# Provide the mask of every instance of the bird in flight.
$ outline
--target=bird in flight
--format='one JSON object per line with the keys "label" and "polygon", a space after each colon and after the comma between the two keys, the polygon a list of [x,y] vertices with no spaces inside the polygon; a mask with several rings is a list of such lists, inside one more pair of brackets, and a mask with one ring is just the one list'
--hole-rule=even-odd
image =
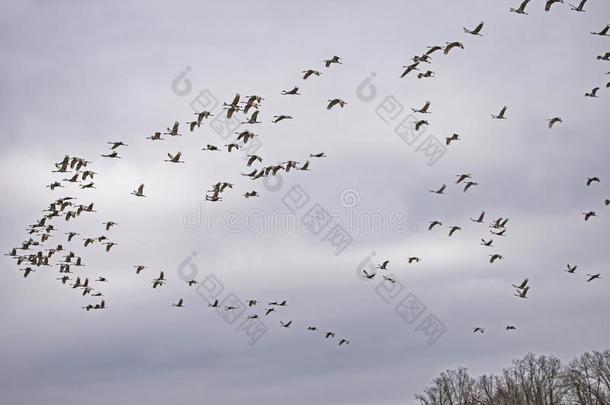
{"label": "bird in flight", "polygon": [[496,260],[502,260],[503,258],[503,256],[499,254],[492,254],[494,255],[490,255],[490,260],[489,262],[493,264]]}
{"label": "bird in flight", "polygon": [[369,273],[365,270],[362,270],[363,274],[364,277],[368,279],[373,279],[375,277],[376,273]]}
{"label": "bird in flight", "polygon": [[592,274],[587,274],[588,277],[587,282],[590,282],[596,279],[601,279],[601,275],[602,274],[598,273],[596,274],[590,275]]}
{"label": "bird in flight", "polygon": [[445,55],[449,54],[450,51],[455,48],[459,48],[464,49],[463,43],[455,41],[457,42],[447,42],[445,47],[444,49],[444,53]]}
{"label": "bird in flight", "polygon": [[470,218],[472,222],[483,223],[485,214],[485,210],[484,212],[483,210],[477,219]]}
{"label": "bird in flight", "polygon": [[324,61],[326,68],[328,68],[333,64],[342,64],[341,60],[340,60],[341,58],[337,56],[333,56],[332,58],[325,60]]}
{"label": "bird in flight", "polygon": [[438,190],[428,190],[432,193],[439,194],[445,194],[444,192],[447,186],[445,185],[447,184],[443,184]]}
{"label": "bird in flight", "polygon": [[587,178],[586,185],[589,186],[593,183],[596,182],[598,182],[599,184],[600,180],[599,177],[595,176],[596,177]]}
{"label": "bird in flight", "polygon": [[477,36],[482,36],[482,34],[480,33],[484,25],[484,22],[482,21],[472,30],[470,30],[464,27],[463,28],[465,33],[466,33]]}
{"label": "bird in flight", "polygon": [[526,14],[525,9],[530,0],[524,0],[517,9],[513,8],[509,8],[509,11],[512,12],[519,14],[527,15],[527,12]]}
{"label": "bird in flight", "polygon": [[305,81],[306,79],[313,75],[318,76],[322,75],[321,74],[319,71],[311,69],[304,71],[301,72],[304,74],[303,78]]}
{"label": "bird in flight", "polygon": [[472,175],[468,173],[464,174],[459,174],[455,176],[459,178],[458,179],[456,182],[456,184],[458,184],[467,179],[473,178],[472,177]]}
{"label": "bird in flight", "polygon": [[603,29],[598,32],[591,32],[591,34],[601,36],[610,36],[609,34],[610,28],[610,23],[603,28]]}
{"label": "bird in flight", "polygon": [[147,197],[143,194],[144,188],[144,184],[140,184],[140,186],[135,190],[130,193],[138,197]]}
{"label": "bird in flight", "polygon": [[300,95],[300,93],[298,93],[299,89],[297,86],[294,86],[293,89],[286,91],[288,90],[282,90],[281,94],[284,95]]}
{"label": "bird in flight", "polygon": [[172,306],[173,307],[181,308],[185,307],[183,305],[183,300],[184,299],[180,298],[177,303],[173,303]]}
{"label": "bird in flight", "polygon": [[483,240],[485,239],[481,239],[481,245],[488,247],[493,247],[492,242],[493,244],[493,239],[491,239],[488,241]]}
{"label": "bird in flight", "polygon": [[507,110],[507,106],[503,106],[503,107],[498,115],[491,115],[492,119],[506,119],[505,114]]}
{"label": "bird in flight", "polygon": [[278,115],[273,117],[272,123],[277,123],[283,120],[288,119],[293,119],[293,117],[288,115]]}
{"label": "bird in flight", "polygon": [[567,272],[571,274],[575,273],[576,270],[578,266],[576,265],[572,266],[569,264],[567,264],[567,270],[564,270]]}
{"label": "bird in flight", "polygon": [[470,188],[473,186],[478,186],[478,183],[470,181],[468,181],[465,185],[463,192],[465,192]]}
{"label": "bird in flight", "polygon": [[609,61],[610,61],[610,52],[606,52],[606,53],[602,55],[598,55],[597,58],[598,60]]}
{"label": "bird in flight", "polygon": [[440,221],[434,220],[436,221],[431,221],[429,226],[428,229],[428,230],[432,230],[434,227],[435,226],[442,226],[442,223]]}
{"label": "bird in flight", "polygon": [[106,142],[111,145],[113,146],[109,147],[113,150],[116,149],[121,146],[129,146],[121,141],[117,141],[119,142]]}
{"label": "bird in flight", "polygon": [[170,153],[167,154],[169,159],[164,160],[167,162],[176,163],[183,163],[185,162],[180,160],[181,154],[181,152],[177,152],[176,154],[172,156]]}
{"label": "bird in flight", "polygon": [[166,282],[166,279],[164,277],[164,273],[165,272],[161,271],[159,276],[152,281],[153,285],[153,289],[160,287]]}
{"label": "bird in flight", "polygon": [[156,140],[163,140],[165,139],[161,137],[161,132],[156,132],[151,136],[150,136],[145,139]]}
{"label": "bird in flight", "polygon": [[403,67],[405,70],[401,75],[400,77],[402,78],[406,76],[411,72],[415,70],[420,70],[416,67],[418,66],[420,62],[418,61],[419,62],[415,62],[407,66],[403,66]]}
{"label": "bird in flight", "polygon": [[545,5],[545,11],[549,12],[553,4],[558,3],[562,3],[565,1],[563,0],[547,0],[547,1]]}
{"label": "bird in flight", "polygon": [[528,286],[524,287],[526,288],[520,290],[518,289],[514,295],[520,298],[526,299],[527,297],[528,299],[527,294],[528,292],[530,287]]}
{"label": "bird in flight", "polygon": [[561,123],[563,122],[561,118],[559,117],[553,117],[555,118],[548,119],[548,128],[551,130],[556,123]]}
{"label": "bird in flight", "polygon": [[462,229],[458,226],[453,226],[450,229],[449,234],[450,238],[455,232]]}
{"label": "bird in flight", "polygon": [[451,137],[445,137],[446,145],[449,146],[452,141],[456,141],[461,140],[461,139],[458,134],[454,133]]}
{"label": "bird in flight", "polygon": [[512,284],[513,287],[519,290],[526,288],[529,280],[526,277],[522,283],[518,285]]}
{"label": "bird in flight", "polygon": [[182,135],[178,132],[179,130],[179,122],[177,121],[175,121],[171,129],[168,126],[167,130],[168,132],[163,133],[172,136],[180,136]]}
{"label": "bird in flight", "polygon": [[376,268],[382,270],[387,270],[387,265],[389,264],[389,260],[385,260],[381,265],[377,265]]}
{"label": "bird in flight", "polygon": [[599,95],[598,97],[597,92],[601,89],[598,87],[596,87],[592,89],[591,92],[585,93],[585,97],[595,98],[599,98]]}
{"label": "bird in flight", "polygon": [[585,12],[584,7],[587,1],[588,0],[581,0],[577,7],[571,4],[569,4],[570,8],[570,10],[580,12]]}
{"label": "bird in flight", "polygon": [[418,113],[427,114],[431,113],[429,110],[431,104],[430,101],[426,101],[423,107],[419,109],[416,109],[412,108],[412,110],[414,113]]}
{"label": "bird in flight", "polygon": [[338,105],[342,108],[348,103],[338,98],[334,98],[336,99],[332,99],[328,100],[327,110],[331,110],[335,105]]}

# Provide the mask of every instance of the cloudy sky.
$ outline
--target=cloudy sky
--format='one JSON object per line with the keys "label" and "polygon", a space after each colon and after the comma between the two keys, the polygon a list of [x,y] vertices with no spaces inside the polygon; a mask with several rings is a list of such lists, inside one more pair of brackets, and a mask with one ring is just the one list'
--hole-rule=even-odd
{"label": "cloudy sky", "polygon": [[[554,354],[565,360],[586,351],[606,348],[610,337],[608,281],[610,208],[603,205],[610,196],[608,90],[610,63],[595,58],[610,50],[610,38],[590,35],[610,22],[610,3],[590,0],[581,14],[560,3],[546,14],[543,0],[532,0],[526,16],[508,13],[519,1],[449,0],[409,1],[210,2],[78,1],[4,1],[0,7],[0,88],[3,95],[1,167],[1,244],[4,253],[28,238],[26,230],[56,198],[70,195],[82,203],[95,202],[96,211],[66,223],[61,217],[45,249],[61,244],[83,258],[84,265],[73,276],[109,278],[109,284],[91,283],[105,295],[107,310],[86,312],[81,307],[98,301],[58,282],[57,267],[40,268],[25,280],[14,259],[3,255],[0,282],[0,404],[107,404],[249,404],[407,404],[441,370],[462,365],[476,374],[495,372],[527,352]],[[205,144],[228,145],[235,128],[213,120],[189,133],[184,123],[193,119],[193,101],[204,102],[222,119],[221,102],[229,102],[235,94],[263,96],[258,125],[238,127],[255,131],[263,166],[310,159],[310,171],[290,171],[268,181],[247,179],[243,152],[201,152]],[[44,186],[67,175],[51,172],[65,154],[87,158],[96,174],[94,191],[70,185],[52,192]],[[421,71],[434,70],[434,78],[398,77],[414,55],[450,41],[462,41],[464,49],[433,53],[432,65],[420,64]],[[228,318],[207,306],[209,297],[261,300],[257,306]],[[505,237],[495,237],[492,249],[479,245],[481,237],[489,238],[488,223],[497,217],[510,218]],[[329,225],[318,232],[303,225],[312,206],[332,213]],[[413,132],[411,110],[430,100],[429,124],[421,134]],[[205,191],[220,180],[234,183],[219,203],[204,202]],[[260,313],[265,333],[252,337],[239,327],[250,313]],[[183,136],[154,142],[144,138],[173,124],[180,120]],[[426,145],[455,133],[463,139],[431,157]],[[337,226],[346,231],[350,242],[339,254],[327,232]],[[107,254],[99,243],[84,249],[82,238],[102,235],[119,244]],[[391,264],[373,280],[364,280],[356,274],[387,259]],[[527,301],[517,298],[511,285],[528,277],[531,287]],[[122,159],[105,159],[109,141],[120,140],[130,145],[119,150]],[[464,193],[455,176],[470,172],[479,185]],[[267,302],[286,299],[289,305],[268,316],[261,314]],[[462,27],[472,28],[485,20],[482,38],[465,34]],[[163,270],[169,282],[153,291],[151,281]],[[184,164],[165,163],[166,153],[182,152]],[[346,107],[326,110],[327,99],[345,99]],[[325,69],[323,59],[339,54],[343,63]],[[301,70],[318,69],[322,74],[303,82]],[[141,183],[146,183],[146,199],[129,195]],[[298,84],[301,96],[282,96],[280,92]],[[508,120],[490,119],[506,104]],[[273,115],[290,114],[294,119],[271,124]],[[197,288],[185,286],[186,274],[202,282]],[[559,116],[564,120],[549,131],[547,119]],[[592,210],[599,216],[585,223],[581,213]],[[486,224],[469,221],[485,209]],[[102,224],[110,219],[120,224],[106,233]],[[587,284],[586,274],[602,273],[602,279]],[[563,272],[567,263],[579,265],[575,275]],[[241,194],[254,189],[261,197],[246,200]],[[599,100],[583,96],[599,85]],[[295,208],[295,195],[307,196],[306,204]],[[447,183],[445,196],[428,192]],[[490,265],[488,255],[496,253],[505,259]],[[427,231],[431,220],[440,220],[444,226]],[[487,328],[485,335],[472,335],[475,325]],[[391,273],[398,282],[393,285],[380,277]],[[587,187],[584,182],[595,175],[602,180]],[[463,228],[450,238],[447,232],[452,225]],[[409,256],[420,256],[420,264],[406,264]],[[68,244],[64,232],[80,233]],[[184,297],[185,309],[170,307]],[[336,339],[323,339],[326,331],[336,332]],[[149,267],[136,276],[133,265]],[[410,302],[418,310],[400,312]],[[505,333],[508,324],[518,327],[515,333]],[[339,348],[340,337],[352,342]],[[308,158],[323,151],[327,158]],[[279,326],[292,319],[290,329]]]}

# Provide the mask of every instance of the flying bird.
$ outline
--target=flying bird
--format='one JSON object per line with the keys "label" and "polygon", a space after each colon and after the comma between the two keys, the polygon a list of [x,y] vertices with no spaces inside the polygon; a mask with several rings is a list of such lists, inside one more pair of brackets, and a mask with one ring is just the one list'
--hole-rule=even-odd
{"label": "flying bird", "polygon": [[341,58],[337,56],[333,56],[332,58],[325,60],[324,61],[326,67],[329,68],[333,63],[338,64],[342,64],[341,60],[340,60]]}
{"label": "flying bird", "polygon": [[415,62],[407,66],[403,66],[403,67],[405,70],[401,75],[400,77],[402,78],[406,76],[411,72],[415,70],[420,70],[416,67],[418,66],[420,62]]}
{"label": "flying bird", "polygon": [[452,141],[454,141],[461,140],[461,139],[458,134],[453,133],[451,137],[447,137],[445,138],[446,142],[446,145],[449,146]]}
{"label": "flying bird", "polygon": [[168,134],[172,136],[182,136],[180,135],[182,134],[178,133],[179,129],[179,122],[177,121],[175,121],[171,129],[168,126],[167,131],[169,131],[163,134]]}
{"label": "flying bird", "polygon": [[581,0],[577,7],[571,4],[569,4],[571,10],[574,11],[581,12],[585,12],[584,7],[587,1],[588,0]]}
{"label": "flying bird", "polygon": [[525,287],[525,288],[521,290],[517,290],[515,294],[514,295],[520,298],[524,298],[524,299],[528,298],[527,295],[528,292],[530,287],[528,286]]}
{"label": "flying bird", "polygon": [[272,122],[273,123],[277,123],[285,119],[293,119],[293,117],[288,115],[280,115],[278,116],[274,116]]}
{"label": "flying bird", "polygon": [[463,43],[455,41],[457,42],[447,42],[445,47],[444,50],[444,54],[446,55],[454,48],[459,48],[464,49]]}
{"label": "flying bird", "polygon": [[470,218],[472,222],[483,223],[484,218],[485,214],[485,210],[484,212],[483,210],[477,219]]}
{"label": "flying bird", "polygon": [[305,80],[311,76],[313,75],[318,76],[322,75],[321,74],[319,71],[311,69],[304,71],[301,72],[304,74],[303,79]]}
{"label": "flying bird", "polygon": [[602,274],[598,273],[596,274],[590,275],[592,274],[587,274],[588,277],[587,282],[590,282],[596,279],[601,279],[601,275]]}
{"label": "flying bird", "polygon": [[444,192],[447,186],[445,185],[447,184],[443,184],[438,190],[428,190],[432,193],[439,194],[444,194]]}
{"label": "flying bird", "polygon": [[381,265],[377,265],[376,268],[382,270],[387,270],[387,265],[389,264],[389,260],[385,260]]}
{"label": "flying bird", "polygon": [[458,179],[456,182],[456,184],[458,184],[467,179],[473,178],[472,177],[472,175],[468,173],[464,174],[459,174],[455,176],[459,178]]}
{"label": "flying bird", "polygon": [[463,192],[466,192],[470,187],[474,186],[478,186],[478,183],[470,181],[468,181],[465,185]]}
{"label": "flying bird", "polygon": [[505,114],[507,110],[507,106],[503,106],[503,107],[498,115],[493,115],[492,113],[492,119],[506,119]]}
{"label": "flying bird", "polygon": [[131,194],[140,197],[147,197],[143,194],[144,188],[144,184],[140,184],[140,186],[135,190],[131,192]]}
{"label": "flying bird", "polygon": [[518,285],[512,284],[513,287],[519,290],[525,289],[527,286],[529,280],[526,277],[522,283]]}
{"label": "flying bird", "polygon": [[333,99],[327,101],[330,103],[327,106],[327,110],[331,110],[335,105],[339,105],[342,109],[347,103],[346,102],[338,98]]}
{"label": "flying bird", "polygon": [[431,221],[429,226],[428,229],[431,230],[435,227],[433,226],[442,226],[442,223],[439,221],[434,220],[436,221]]}
{"label": "flying bird", "polygon": [[549,12],[553,4],[558,3],[564,3],[564,0],[547,0],[546,4],[545,5],[545,11]]}
{"label": "flying bird", "polygon": [[610,61],[610,52],[606,52],[606,53],[602,55],[598,55],[597,58],[598,60],[609,61]]}
{"label": "flying bird", "polygon": [[426,101],[425,105],[421,108],[420,109],[416,109],[412,108],[412,111],[415,113],[421,113],[425,114],[427,113],[431,113],[429,110],[431,104],[430,101]]}
{"label": "flying bird", "polygon": [[180,160],[181,154],[181,152],[177,152],[176,154],[172,156],[170,153],[167,154],[169,159],[164,160],[167,162],[176,163],[183,163],[185,162]]}
{"label": "flying bird", "polygon": [[493,239],[491,239],[488,241],[483,240],[485,239],[481,239],[481,245],[488,247],[493,247],[492,242],[493,244]]}
{"label": "flying bird", "polygon": [[490,260],[489,262],[493,264],[496,260],[502,260],[503,258],[503,256],[499,254],[492,254],[494,255],[490,255]]}
{"label": "flying bird", "polygon": [[596,177],[587,178],[586,185],[589,186],[594,182],[598,182],[599,184],[600,180],[599,177],[595,176]]}
{"label": "flying bird", "polygon": [[298,93],[299,88],[296,85],[293,89],[286,91],[288,90],[282,90],[281,94],[284,95],[300,95],[300,93]]}
{"label": "flying bird", "polygon": [[464,27],[463,28],[465,33],[471,34],[477,36],[482,36],[480,33],[484,25],[484,22],[482,21],[472,30],[470,30]]}
{"label": "flying bird", "polygon": [[454,235],[452,234],[459,230],[463,230],[458,226],[453,226],[450,228],[449,235],[450,236]]}
{"label": "flying bird", "polygon": [[598,32],[591,32],[591,34],[601,36],[609,36],[609,34],[608,34],[610,30],[610,24],[607,24],[602,30]]}
{"label": "flying bird", "polygon": [[553,117],[555,118],[548,119],[548,126],[551,130],[556,123],[561,123],[563,122],[561,118],[559,117]]}
{"label": "flying bird", "polygon": [[598,87],[596,87],[592,89],[591,92],[585,93],[585,97],[598,98],[600,97],[597,94],[597,92],[601,89]]}
{"label": "flying bird", "polygon": [[531,0],[523,0],[523,1],[519,7],[517,8],[509,8],[510,11],[514,13],[527,15],[526,11],[525,13],[525,8],[530,1]]}
{"label": "flying bird", "polygon": [[163,140],[165,139],[161,137],[161,132],[156,132],[151,136],[150,136],[145,139],[156,140]]}
{"label": "flying bird", "polygon": [[362,270],[363,274],[364,277],[368,279],[373,279],[375,277],[376,273],[369,273],[365,270]]}

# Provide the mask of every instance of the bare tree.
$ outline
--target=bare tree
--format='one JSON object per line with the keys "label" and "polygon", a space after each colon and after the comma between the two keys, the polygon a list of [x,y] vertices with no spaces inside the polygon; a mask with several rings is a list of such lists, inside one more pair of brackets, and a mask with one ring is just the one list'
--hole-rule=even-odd
{"label": "bare tree", "polygon": [[610,404],[610,349],[603,352],[586,353],[571,362],[564,373],[564,383],[568,389],[570,401],[575,404],[590,405],[603,405]]}
{"label": "bare tree", "polygon": [[447,370],[438,377],[421,394],[414,397],[423,405],[610,405],[610,349],[603,352],[586,353],[574,360],[567,367],[562,367],[560,360],[552,356],[535,356],[529,353],[521,359],[515,360],[509,368],[504,369],[500,375],[484,375],[476,380],[468,374],[467,369]]}

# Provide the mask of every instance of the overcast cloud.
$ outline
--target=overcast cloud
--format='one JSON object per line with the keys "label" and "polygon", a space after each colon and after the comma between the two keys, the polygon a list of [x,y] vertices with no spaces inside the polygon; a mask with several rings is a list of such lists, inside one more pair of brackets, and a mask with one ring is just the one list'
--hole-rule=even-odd
{"label": "overcast cloud", "polygon": [[[66,224],[62,218],[47,248],[59,243],[81,255],[87,266],[77,271],[84,277],[106,276],[111,282],[102,287],[108,310],[87,312],[80,308],[94,300],[58,283],[56,268],[42,269],[24,279],[13,259],[3,256],[0,288],[0,404],[284,404],[407,404],[439,371],[463,365],[475,374],[495,372],[527,352],[555,355],[567,360],[585,351],[607,348],[610,336],[608,280],[610,208],[603,205],[610,196],[608,63],[595,58],[610,50],[610,38],[590,35],[610,22],[610,2],[589,0],[586,13],[575,13],[565,4],[545,13],[543,0],[532,0],[526,17],[507,12],[518,0],[338,1],[329,2],[75,1],[4,1],[0,6],[0,70],[2,145],[0,152],[3,253],[29,238],[25,232],[52,200],[68,194],[95,203],[97,212]],[[284,173],[277,191],[239,175],[247,171],[241,153],[201,152],[206,144],[226,145],[209,124],[187,133],[185,123],[194,117],[190,104],[202,89],[228,103],[236,93],[262,95],[261,125],[251,127],[263,143],[258,153],[267,165],[291,159],[304,162],[311,153],[326,152],[327,158],[311,160],[310,171]],[[255,343],[207,306],[208,302],[179,278],[180,269],[193,269],[200,281],[213,274],[229,292],[243,299],[288,300],[288,307],[263,319],[269,330]],[[336,212],[332,223],[347,226],[355,218],[382,218],[387,227],[351,229],[352,243],[338,256],[328,242],[302,228],[269,225],[273,218],[292,218],[282,198],[297,185],[315,202]],[[415,145],[407,145],[375,111],[386,96],[393,96],[408,112],[432,101],[425,137],[461,136],[434,165]],[[44,186],[64,176],[50,172],[65,154],[91,159],[97,190],[50,190]],[[391,272],[404,288],[389,304],[379,294],[380,279],[364,281],[355,274],[369,258],[373,265],[389,259]],[[433,54],[434,79],[399,78],[403,66],[432,46],[460,40],[466,48]],[[488,222],[497,217],[509,218],[507,237],[495,237],[495,248],[480,247],[480,237],[490,237],[487,226],[469,221],[485,209]],[[425,312],[410,325],[398,316],[394,307],[410,292],[425,306]],[[417,327],[427,315],[434,315],[447,329],[434,343]],[[177,121],[184,127],[184,137],[153,143],[145,138]],[[203,201],[205,191],[221,180],[236,184],[218,204]],[[81,238],[103,234],[119,244],[107,255],[99,245],[84,249]],[[347,347],[306,330],[310,324],[351,340]],[[186,68],[191,90],[183,97],[172,91],[172,83]],[[464,193],[454,180],[458,173],[472,173],[478,186]],[[100,158],[114,140],[127,142],[119,160]],[[530,298],[518,300],[510,284],[530,278]],[[163,269],[169,279],[166,287],[154,291],[149,282]],[[462,30],[484,20],[483,37],[468,36]],[[162,161],[178,150],[183,152],[184,165],[172,165]],[[322,60],[339,54],[344,64],[325,69]],[[326,111],[327,100],[338,96],[349,104]],[[148,198],[138,199],[128,193],[144,182]],[[376,89],[373,101],[362,96],[365,79]],[[299,84],[301,96],[280,96],[280,91]],[[301,70],[319,69],[323,75],[303,81]],[[291,114],[295,119],[271,125],[272,115]],[[595,86],[601,87],[599,100],[582,97]],[[549,131],[546,119],[557,116],[565,121]],[[232,218],[206,228],[213,214]],[[580,213],[594,209],[599,216],[585,223]],[[71,229],[81,233],[70,245],[63,234]],[[508,120],[490,119],[506,104]],[[106,233],[101,223],[112,219],[120,225]],[[431,219],[443,221],[443,229],[426,230]],[[428,193],[444,183],[449,185],[444,196]],[[247,200],[240,195],[255,188],[261,197]],[[170,305],[182,296],[187,307],[179,311]],[[567,263],[579,265],[576,275],[563,272]],[[490,265],[490,253],[502,253],[504,260]],[[602,273],[602,279],[587,284],[586,274]],[[139,263],[150,267],[138,276],[132,268]],[[460,225],[463,230],[448,238],[450,225]],[[584,180],[599,175],[601,182],[587,187]],[[485,335],[472,335],[475,325],[486,327]],[[423,258],[420,264],[406,264],[410,255]],[[508,323],[517,326],[516,334],[504,332]],[[294,324],[286,330],[278,322],[292,319]]]}

